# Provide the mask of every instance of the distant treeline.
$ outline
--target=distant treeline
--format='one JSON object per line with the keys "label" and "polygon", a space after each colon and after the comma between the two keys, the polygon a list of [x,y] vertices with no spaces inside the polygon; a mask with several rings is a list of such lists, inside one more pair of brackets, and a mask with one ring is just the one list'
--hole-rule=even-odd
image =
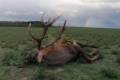
{"label": "distant treeline", "polygon": [[13,21],[15,22],[9,21],[0,21],[0,27],[24,27],[28,26],[29,23],[32,23],[32,26],[38,27],[42,25],[40,24],[43,22],[37,21],[15,21],[17,22]]}

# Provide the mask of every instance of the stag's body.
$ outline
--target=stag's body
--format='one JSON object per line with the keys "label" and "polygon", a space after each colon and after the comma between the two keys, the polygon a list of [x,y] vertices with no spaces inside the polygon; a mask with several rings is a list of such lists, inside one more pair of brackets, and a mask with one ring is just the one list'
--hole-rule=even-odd
{"label": "stag's body", "polygon": [[[74,41],[69,41],[62,38],[61,36],[65,29],[66,21],[65,21],[63,26],[61,30],[60,28],[60,32],[58,38],[50,44],[45,46],[46,47],[43,47],[41,46],[42,42],[45,37],[45,36],[47,33],[48,27],[51,27],[54,22],[58,19],[58,17],[52,20],[53,21],[48,20],[48,22],[45,22],[41,25],[43,25],[43,28],[44,30],[41,38],[37,38],[32,35],[30,29],[31,25],[29,25],[29,33],[32,38],[37,44],[38,53],[37,54],[37,60],[39,63],[43,62],[49,65],[62,65],[76,59],[80,56],[82,55],[87,61],[92,62],[99,58],[98,51],[95,47],[86,45],[83,45],[78,42]],[[94,49],[91,53],[93,54],[89,56],[86,56],[83,50],[83,47],[91,47]]]}
{"label": "stag's body", "polygon": [[43,59],[43,62],[49,65],[62,65],[71,61],[77,58],[80,54],[81,52],[82,54],[81,50],[82,50],[79,45],[74,42],[75,43],[65,42],[64,41],[62,38],[61,40],[59,40],[51,46],[47,48],[44,49],[44,48],[40,50],[37,57],[39,63],[40,61],[41,63],[41,53],[43,57],[42,61]]}

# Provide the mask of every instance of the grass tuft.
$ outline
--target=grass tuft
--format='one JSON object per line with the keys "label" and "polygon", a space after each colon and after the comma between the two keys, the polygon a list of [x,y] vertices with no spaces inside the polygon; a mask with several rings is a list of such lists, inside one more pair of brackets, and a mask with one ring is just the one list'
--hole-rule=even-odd
{"label": "grass tuft", "polygon": [[115,72],[115,70],[110,68],[106,68],[105,70],[105,68],[101,70],[101,75],[102,73],[103,77],[110,79],[118,79],[118,74],[116,70]]}

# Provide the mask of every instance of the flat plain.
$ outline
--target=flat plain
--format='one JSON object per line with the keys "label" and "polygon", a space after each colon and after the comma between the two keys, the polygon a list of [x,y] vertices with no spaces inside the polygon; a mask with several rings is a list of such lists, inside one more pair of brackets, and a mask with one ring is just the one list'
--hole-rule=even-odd
{"label": "flat plain", "polygon": [[[38,64],[34,63],[34,59],[33,61],[29,60],[29,58],[30,56],[35,54],[36,52],[36,48],[32,43],[32,41],[28,34],[27,29],[27,27],[0,27],[0,80],[120,80],[120,29],[110,29],[84,28],[66,28],[66,30],[63,36],[64,37],[67,39],[72,40],[76,40],[82,43],[83,44],[90,44],[95,45],[97,46],[102,57],[102,58],[94,63],[90,64],[85,63],[81,58],[75,62],[70,63],[63,65],[65,66],[53,67],[47,67],[46,65],[42,64]],[[58,28],[50,28],[48,36],[49,38],[44,41],[43,44],[43,45],[54,40],[57,36]],[[32,31],[35,36],[40,37],[40,35],[42,31],[42,29],[37,27],[38,28],[32,28]]]}

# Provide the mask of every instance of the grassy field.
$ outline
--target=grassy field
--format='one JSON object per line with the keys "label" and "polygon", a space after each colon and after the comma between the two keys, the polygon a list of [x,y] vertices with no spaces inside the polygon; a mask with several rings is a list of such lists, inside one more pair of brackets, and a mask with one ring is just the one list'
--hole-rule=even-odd
{"label": "grassy field", "polygon": [[[67,28],[67,30],[65,32],[64,37],[67,39],[73,40],[77,40],[84,44],[93,44],[99,47],[100,54],[102,55],[102,59],[92,64],[83,63],[80,59],[75,62],[70,63],[63,66],[57,67],[47,67],[46,65],[40,64],[36,64],[32,61],[28,60],[31,55],[34,55],[36,50],[32,43],[31,39],[28,34],[27,32],[27,28],[13,27],[8,27],[10,28],[4,27],[0,27],[0,80],[120,80],[120,29],[105,29],[85,28]],[[53,35],[57,36],[57,30],[56,28],[49,30],[49,39],[46,39],[46,43],[47,41],[51,41],[55,38],[51,35]],[[37,28],[33,28],[34,35],[40,36],[41,30],[42,29]]]}

